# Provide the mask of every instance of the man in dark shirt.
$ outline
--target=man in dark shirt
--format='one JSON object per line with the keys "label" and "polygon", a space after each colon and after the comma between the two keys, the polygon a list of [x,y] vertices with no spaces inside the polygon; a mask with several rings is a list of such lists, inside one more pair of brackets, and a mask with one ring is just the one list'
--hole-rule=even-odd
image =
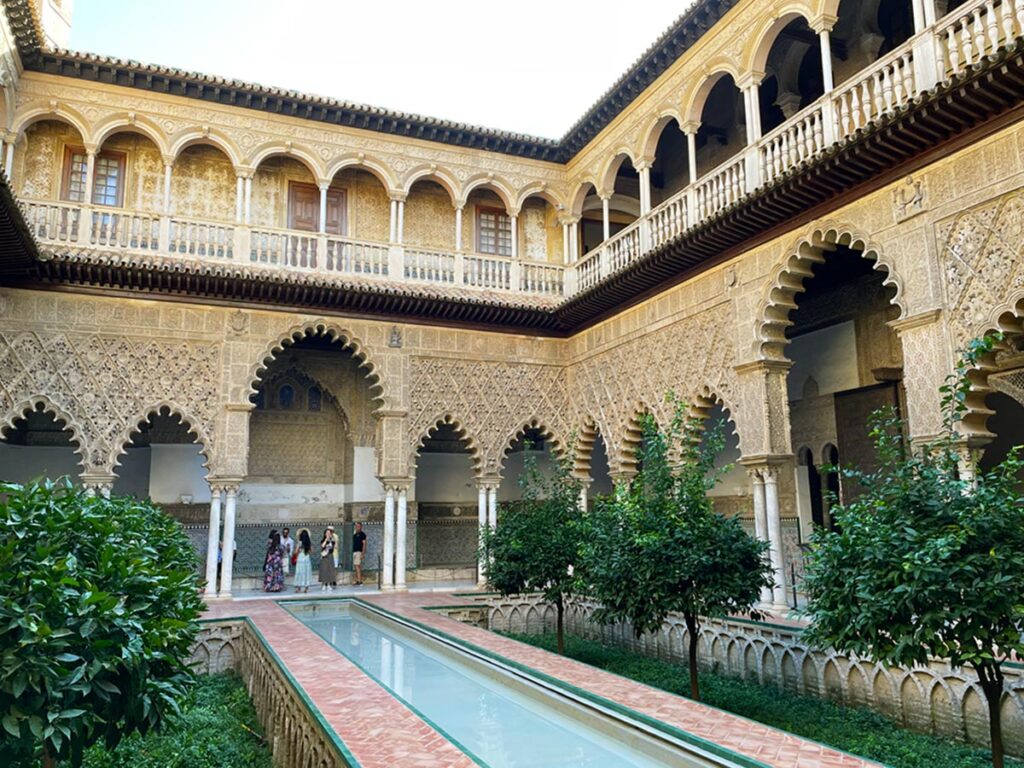
{"label": "man in dark shirt", "polygon": [[355,578],[354,585],[360,585],[363,583],[362,578],[362,569],[367,537],[362,528],[362,524],[358,522],[355,525],[355,532],[353,536],[353,563],[355,571]]}

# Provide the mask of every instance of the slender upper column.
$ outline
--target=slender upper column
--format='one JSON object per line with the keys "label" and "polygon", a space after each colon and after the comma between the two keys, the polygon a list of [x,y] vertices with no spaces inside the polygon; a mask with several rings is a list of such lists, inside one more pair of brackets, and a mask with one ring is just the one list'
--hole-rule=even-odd
{"label": "slender upper column", "polygon": [[319,184],[319,234],[326,234],[327,218],[327,195],[330,183]]}
{"label": "slender upper column", "polygon": [[513,259],[518,258],[519,254],[519,248],[518,217],[518,212],[510,213],[511,255]]}
{"label": "slender upper column", "polygon": [[248,225],[251,224],[252,216],[252,186],[253,176],[250,174],[244,177],[244,224]]}
{"label": "slender upper column", "polygon": [[12,136],[8,136],[6,140],[6,151],[4,164],[4,168],[9,181],[13,181],[13,172],[15,144],[16,137]]}
{"label": "slender upper column", "polygon": [[86,157],[87,161],[86,166],[85,187],[83,191],[83,204],[88,205],[92,203],[93,196],[96,150],[95,148],[86,148]]}
{"label": "slender upper column", "polygon": [[245,186],[244,177],[241,173],[236,171],[236,197],[235,220],[238,225],[244,222],[244,189]]}
{"label": "slender upper column", "polygon": [[398,201],[393,197],[390,201],[389,243],[397,243],[397,222],[398,218],[397,205]]}
{"label": "slender upper column", "polygon": [[397,509],[395,563],[395,589],[402,590],[406,589],[407,547],[407,520],[408,486],[404,485],[397,488]]}
{"label": "slender upper column", "polygon": [[404,212],[405,202],[404,198],[397,201],[397,221],[396,240],[397,244],[404,244]]}
{"label": "slender upper column", "polygon": [[834,78],[832,64],[830,33],[828,29],[819,30],[820,50],[824,89],[826,94],[834,89]]}
{"label": "slender upper column", "polygon": [[602,202],[603,228],[603,240],[606,241],[610,238],[610,198],[612,194],[611,191],[600,195]]}
{"label": "slender upper column", "polygon": [[164,157],[164,176],[163,199],[163,212],[166,216],[171,214],[172,177],[173,157]]}
{"label": "slender upper column", "polygon": [[493,482],[488,487],[488,525],[493,531],[497,526],[497,504],[498,482]]}
{"label": "slender upper column", "polygon": [[227,484],[223,487],[225,491],[224,512],[224,527],[221,564],[221,581],[219,593],[219,597],[231,597],[233,577],[233,562],[235,546],[236,499],[239,486],[235,484]]}
{"label": "slender upper column", "polygon": [[394,585],[394,575],[393,571],[395,550],[395,487],[388,486],[385,493],[383,551],[381,567],[382,571],[381,585],[383,589],[392,589]]}
{"label": "slender upper column", "polygon": [[699,122],[689,121],[680,126],[687,139],[687,148],[689,184],[694,184],[697,179],[696,137],[700,126]]}
{"label": "slender upper column", "polygon": [[207,598],[215,597],[217,592],[218,557],[220,549],[220,519],[223,488],[218,485],[210,484],[211,498],[208,537],[207,556],[205,574],[206,584],[204,593]]}
{"label": "slender upper column", "polygon": [[464,203],[455,205],[455,251],[462,251],[462,240],[463,218]]}

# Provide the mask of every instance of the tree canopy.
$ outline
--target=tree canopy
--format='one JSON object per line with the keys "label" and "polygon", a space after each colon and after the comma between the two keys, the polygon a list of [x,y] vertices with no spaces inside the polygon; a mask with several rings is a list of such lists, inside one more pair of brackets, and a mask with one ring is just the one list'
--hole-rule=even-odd
{"label": "tree canopy", "polygon": [[0,649],[0,751],[17,761],[40,757],[46,766],[61,758],[79,764],[84,747],[101,740],[111,747],[130,732],[146,732],[159,725],[184,694],[194,678],[187,666],[201,608],[194,551],[181,526],[149,502],[89,495],[65,482],[44,481],[25,485],[0,484]]}

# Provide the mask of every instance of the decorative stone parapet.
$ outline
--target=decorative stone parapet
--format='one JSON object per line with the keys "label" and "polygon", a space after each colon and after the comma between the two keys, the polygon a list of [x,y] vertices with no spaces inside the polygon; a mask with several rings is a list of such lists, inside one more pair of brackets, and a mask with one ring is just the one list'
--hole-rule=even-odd
{"label": "decorative stone parapet", "polygon": [[255,629],[245,619],[204,622],[192,654],[197,672],[210,674],[231,671],[238,673],[246,685],[274,763],[278,768],[348,768],[352,764],[346,760],[304,694],[285,671],[280,661]]}
{"label": "decorative stone parapet", "polygon": [[[701,669],[770,685],[794,693],[819,697],[844,705],[874,709],[908,729],[988,747],[988,710],[973,670],[952,668],[946,661],[935,659],[926,667],[903,668],[886,666],[827,650],[811,648],[801,642],[801,627],[737,619],[705,621],[701,631],[699,658]],[[565,620],[568,633],[673,662],[686,663],[688,638],[682,616],[671,615],[658,633],[637,637],[628,623],[601,626],[590,619],[597,603],[578,598],[568,603]],[[488,605],[487,625],[491,630],[527,633],[554,632],[555,608],[536,595],[505,599],[498,595],[485,595],[474,598]],[[1024,665],[1008,662],[1004,667],[1007,693],[1002,704],[1003,732],[1008,754],[1024,757]]]}

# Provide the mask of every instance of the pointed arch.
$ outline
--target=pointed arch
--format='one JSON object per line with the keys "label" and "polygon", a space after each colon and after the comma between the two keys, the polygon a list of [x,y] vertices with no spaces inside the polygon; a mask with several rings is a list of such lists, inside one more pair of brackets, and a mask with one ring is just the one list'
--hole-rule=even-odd
{"label": "pointed arch", "polygon": [[318,183],[326,177],[313,151],[303,146],[296,146],[291,142],[271,141],[260,145],[251,152],[245,165],[257,170],[262,162],[276,155],[284,156],[298,161],[304,164]]}
{"label": "pointed arch", "polygon": [[257,361],[251,365],[246,380],[246,398],[256,393],[256,381],[262,378],[271,363],[284,349],[306,338],[325,338],[341,345],[343,349],[349,350],[360,362],[360,367],[366,368],[371,398],[382,408],[385,404],[385,393],[377,367],[368,347],[351,332],[336,323],[325,320],[315,320],[296,325],[269,343]]}
{"label": "pointed arch", "polygon": [[401,187],[401,192],[408,196],[416,183],[420,181],[433,181],[443,188],[448,194],[454,207],[459,204],[458,190],[458,180],[446,169],[440,168],[435,165],[422,165],[413,169],[406,175],[405,180]]}
{"label": "pointed arch", "polygon": [[470,177],[463,186],[460,199],[467,200],[470,194],[474,189],[485,188],[495,193],[506,207],[507,211],[515,211],[515,196],[510,185],[492,174],[480,174]]}
{"label": "pointed arch", "polygon": [[233,166],[237,169],[242,165],[242,155],[240,150],[230,138],[220,130],[203,127],[186,129],[170,143],[169,153],[175,161],[186,148],[198,145],[211,146],[218,149],[225,154]]}
{"label": "pointed arch", "polygon": [[82,114],[72,108],[59,103],[30,102],[21,109],[12,119],[11,129],[19,139],[26,129],[34,123],[45,120],[52,120],[65,123],[75,128],[79,133],[84,143],[92,143],[92,137],[88,121]]}
{"label": "pointed arch", "polygon": [[903,298],[903,281],[894,270],[891,262],[883,256],[881,249],[867,238],[849,227],[841,225],[833,225],[814,229],[794,243],[787,251],[782,263],[774,269],[758,311],[753,352],[756,359],[785,361],[785,348],[788,343],[784,333],[791,323],[790,313],[796,306],[795,297],[804,291],[804,281],[811,276],[813,266],[826,260],[825,253],[837,246],[844,246],[862,253],[862,257],[872,262],[875,269],[885,274],[884,285],[896,291],[890,301],[900,310],[900,319],[907,313]]}
{"label": "pointed arch", "polygon": [[121,465],[121,457],[125,454],[125,450],[144,425],[157,416],[163,415],[177,418],[193,439],[192,442],[200,446],[200,453],[204,458],[203,467],[209,469],[212,456],[212,448],[208,427],[190,413],[184,406],[169,400],[162,400],[144,408],[122,429],[113,442],[106,466],[113,469]]}
{"label": "pointed arch", "polygon": [[129,132],[142,134],[151,140],[162,154],[166,156],[170,155],[168,138],[163,130],[155,121],[144,115],[132,113],[122,113],[113,115],[94,126],[93,133],[91,140],[95,145],[97,149],[101,148],[106,140],[118,132]]}
{"label": "pointed arch", "polygon": [[536,417],[532,417],[520,423],[508,436],[500,446],[500,452],[498,456],[498,473],[503,474],[505,466],[505,462],[513,445],[519,440],[523,438],[528,431],[538,431],[546,439],[550,441],[550,451],[553,457],[558,457],[563,455],[566,449],[566,441],[542,420]]}
{"label": "pointed arch", "polygon": [[16,422],[27,417],[30,413],[39,411],[51,414],[54,418],[58,425],[63,424],[63,429],[71,433],[70,443],[74,446],[74,453],[79,458],[78,465],[82,470],[86,467],[85,444],[82,427],[78,421],[74,418],[61,406],[45,395],[35,395],[21,401],[10,408],[0,418],[0,439],[3,439],[6,433],[15,427]]}
{"label": "pointed arch", "polygon": [[430,438],[441,426],[450,426],[466,444],[469,449],[475,477],[481,477],[483,470],[483,455],[479,442],[464,425],[463,421],[454,416],[449,412],[445,412],[432,421],[429,426],[425,428],[413,442],[409,463],[414,473],[423,447]]}
{"label": "pointed arch", "polygon": [[394,195],[400,191],[401,186],[388,168],[387,164],[378,158],[370,157],[361,153],[341,156],[330,162],[326,169],[325,179],[332,181],[337,174],[343,170],[352,168],[365,171],[374,176],[382,184],[389,195]]}

